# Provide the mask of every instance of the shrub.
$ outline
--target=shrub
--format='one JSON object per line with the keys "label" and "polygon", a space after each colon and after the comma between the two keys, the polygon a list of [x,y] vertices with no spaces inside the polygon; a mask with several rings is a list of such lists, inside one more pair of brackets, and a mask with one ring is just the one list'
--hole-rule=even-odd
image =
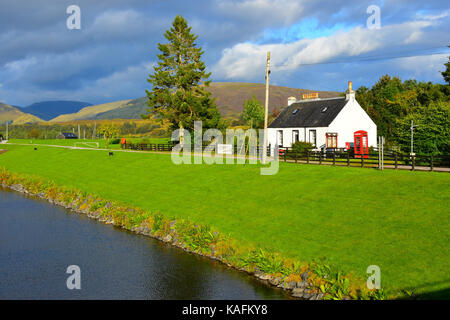
{"label": "shrub", "polygon": [[292,144],[292,151],[296,153],[304,153],[313,149],[314,149],[313,143],[298,141]]}
{"label": "shrub", "polygon": [[30,138],[35,138],[35,139],[39,138],[40,134],[39,130],[37,129],[32,129],[29,134]]}
{"label": "shrub", "polygon": [[111,144],[119,144],[120,143],[120,139],[116,138],[117,139],[113,139],[108,143]]}

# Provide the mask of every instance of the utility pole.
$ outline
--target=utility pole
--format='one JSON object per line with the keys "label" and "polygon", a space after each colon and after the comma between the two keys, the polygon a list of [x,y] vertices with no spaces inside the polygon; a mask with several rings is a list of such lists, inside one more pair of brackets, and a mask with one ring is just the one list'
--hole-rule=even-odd
{"label": "utility pole", "polygon": [[6,140],[8,140],[8,121],[6,121]]}
{"label": "utility pole", "polygon": [[413,142],[413,134],[415,126],[414,127],[413,120],[411,120],[411,128],[410,126],[411,134],[411,155],[414,155]]}
{"label": "utility pole", "polygon": [[263,152],[262,164],[266,164],[267,152],[267,135],[268,115],[269,95],[269,84],[270,64],[270,51],[268,51],[267,54],[266,74],[265,78],[266,82],[265,103],[265,109],[264,130]]}

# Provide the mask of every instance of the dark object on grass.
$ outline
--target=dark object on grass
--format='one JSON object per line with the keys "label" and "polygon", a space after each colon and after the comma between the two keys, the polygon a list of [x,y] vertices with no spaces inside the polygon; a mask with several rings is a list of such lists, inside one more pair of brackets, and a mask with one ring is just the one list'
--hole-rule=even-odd
{"label": "dark object on grass", "polygon": [[109,156],[113,156],[113,152],[109,152]]}
{"label": "dark object on grass", "polygon": [[37,150],[37,147],[34,147],[34,150]]}

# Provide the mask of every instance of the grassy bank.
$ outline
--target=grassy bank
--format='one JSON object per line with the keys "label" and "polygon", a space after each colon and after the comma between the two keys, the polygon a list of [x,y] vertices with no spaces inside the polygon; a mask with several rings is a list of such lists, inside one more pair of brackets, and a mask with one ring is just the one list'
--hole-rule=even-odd
{"label": "grassy bank", "polygon": [[450,177],[447,173],[395,171],[380,171],[367,169],[287,164],[281,163],[279,173],[274,176],[260,176],[258,167],[253,165],[173,165],[169,155],[118,152],[111,158],[103,151],[81,150],[41,147],[36,151],[30,146],[1,145],[10,151],[0,155],[0,165],[12,172],[31,174],[54,181],[57,185],[69,186],[132,206],[161,213],[168,219],[183,219],[211,226],[241,243],[279,253],[283,256],[301,261],[311,261],[325,256],[326,263],[361,278],[366,278],[366,268],[370,265],[380,265],[382,287],[393,293],[403,290],[433,297],[449,297],[450,241],[449,197]]}

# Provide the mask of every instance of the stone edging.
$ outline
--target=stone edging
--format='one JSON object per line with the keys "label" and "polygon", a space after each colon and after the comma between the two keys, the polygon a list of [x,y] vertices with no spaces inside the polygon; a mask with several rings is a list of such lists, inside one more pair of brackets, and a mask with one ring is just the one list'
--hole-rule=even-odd
{"label": "stone edging", "polygon": [[[80,214],[84,214],[89,217],[97,220],[106,224],[111,224],[138,234],[145,235],[163,242],[180,248],[186,252],[200,255],[223,263],[232,268],[252,275],[260,281],[266,284],[285,290],[290,291],[291,297],[307,300],[322,300],[325,294],[314,292],[314,288],[309,285],[308,280],[308,272],[301,274],[302,281],[296,281],[284,282],[282,277],[274,277],[261,271],[256,267],[254,273],[242,268],[238,268],[213,256],[206,255],[201,253],[192,251],[185,247],[169,234],[163,237],[151,234],[151,230],[145,226],[134,226],[129,229],[123,226],[118,226],[113,219],[102,217],[100,213],[95,211],[93,212],[87,209],[81,209],[76,205],[72,203],[67,204],[54,199],[48,198],[43,192],[35,194],[24,188],[22,184],[18,184],[8,185],[2,182],[2,187],[10,189],[24,194],[30,196],[34,196],[73,211]],[[107,203],[106,206],[111,205],[111,203]],[[346,297],[345,299],[349,300],[351,299]]]}

